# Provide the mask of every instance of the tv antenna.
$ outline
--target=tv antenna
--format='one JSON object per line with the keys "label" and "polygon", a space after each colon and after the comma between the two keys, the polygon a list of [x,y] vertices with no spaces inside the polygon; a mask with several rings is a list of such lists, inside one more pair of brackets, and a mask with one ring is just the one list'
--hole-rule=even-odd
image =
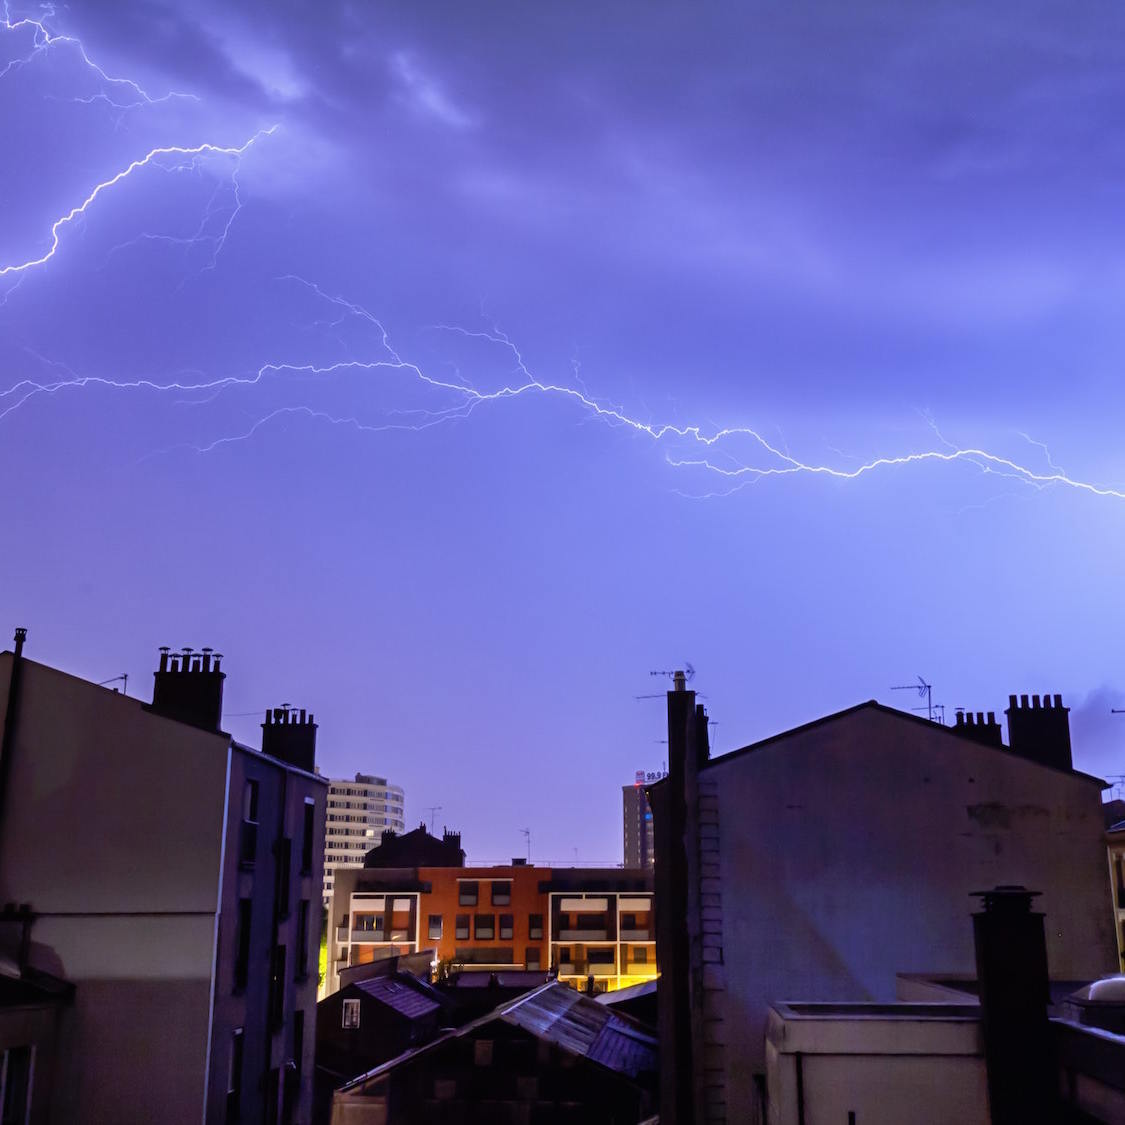
{"label": "tv antenna", "polygon": [[433,835],[434,825],[437,810],[442,812],[443,806],[431,806],[427,808],[431,815],[431,820],[430,835]]}
{"label": "tv antenna", "polygon": [[925,705],[911,708],[912,712],[926,710],[929,721],[934,721],[934,715],[935,709],[940,709],[942,716],[942,720],[944,724],[944,705],[940,704],[935,706],[932,702],[932,685],[926,681],[919,675],[916,684],[904,685],[892,685],[890,690],[909,690],[916,691],[919,697],[926,700]]}
{"label": "tv antenna", "polygon": [[530,865],[531,860],[530,839],[530,828],[523,828],[518,831],[525,836],[527,852],[527,860]]}
{"label": "tv antenna", "polygon": [[[686,683],[690,683],[694,678],[696,671],[691,663],[685,661],[682,668],[674,670],[651,670],[648,675],[665,677],[674,681],[677,674],[682,674]],[[665,698],[665,693],[635,695],[634,699],[638,701],[650,699]],[[703,693],[697,693],[698,698],[707,698]]]}
{"label": "tv antenna", "polygon": [[106,686],[113,683],[122,682],[121,694],[127,694],[127,688],[128,674],[122,674],[106,680],[99,683],[98,686]]}

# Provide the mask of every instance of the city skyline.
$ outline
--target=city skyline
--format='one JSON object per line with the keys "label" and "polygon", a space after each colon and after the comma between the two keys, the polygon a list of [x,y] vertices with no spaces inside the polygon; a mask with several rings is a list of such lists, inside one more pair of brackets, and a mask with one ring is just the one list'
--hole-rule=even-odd
{"label": "city skyline", "polygon": [[1013,23],[957,5],[725,9],[442,8],[440,19],[403,6],[324,6],[313,20],[272,6],[156,5],[9,7],[0,31],[0,145],[14,154],[0,218],[0,464],[5,470],[0,616],[29,630],[27,657],[98,682],[128,672],[129,694],[147,700],[158,645],[212,647],[225,653],[227,729],[254,746],[264,711],[285,701],[317,713],[324,776],[376,770],[406,790],[408,827],[436,805],[474,858],[521,856],[529,823],[533,858],[613,861],[621,852],[620,787],[665,760],[664,672],[694,664],[720,754],[870,698],[907,710],[921,701],[898,687],[925,676],[939,705],[1003,712],[1009,693],[1062,693],[1071,713],[1076,769],[1123,774],[1120,654],[1125,461],[1121,452],[1120,144],[1111,125],[1125,82],[1122,12],[1098,3],[1083,23],[1044,3]]}

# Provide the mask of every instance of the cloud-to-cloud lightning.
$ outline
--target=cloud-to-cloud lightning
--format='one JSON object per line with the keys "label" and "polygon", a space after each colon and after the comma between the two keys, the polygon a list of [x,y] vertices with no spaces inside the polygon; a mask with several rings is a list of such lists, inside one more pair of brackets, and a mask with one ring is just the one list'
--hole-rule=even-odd
{"label": "cloud-to-cloud lightning", "polygon": [[[1082,479],[1060,470],[1041,441],[1049,469],[1043,472],[1007,456],[977,446],[957,447],[938,435],[946,447],[870,458],[851,468],[799,459],[749,426],[704,427],[696,424],[652,423],[633,416],[620,406],[608,405],[575,386],[542,380],[533,374],[512,338],[498,329],[473,330],[454,325],[434,325],[434,329],[491,344],[509,353],[518,378],[491,390],[433,376],[395,351],[384,324],[362,305],[329,293],[303,278],[289,275],[279,280],[297,282],[341,311],[333,326],[352,316],[376,328],[385,358],[339,360],[328,364],[279,362],[265,363],[251,374],[188,382],[145,379],[123,381],[73,375],[50,382],[24,380],[0,393],[0,403],[11,400],[0,412],[0,421],[35,395],[82,387],[211,395],[238,387],[258,387],[271,378],[286,375],[325,380],[352,372],[405,374],[418,387],[450,397],[451,404],[434,409],[414,407],[390,412],[397,420],[372,422],[319,409],[307,402],[268,410],[244,431],[192,447],[202,453],[253,437],[272,421],[290,415],[373,433],[395,430],[422,431],[444,423],[465,419],[485,405],[536,395],[568,401],[594,419],[642,435],[663,446],[697,446],[723,455],[729,462],[721,465],[709,454],[691,458],[672,451],[666,452],[667,463],[676,468],[693,469],[719,477],[730,490],[767,478],[806,475],[850,482],[884,469],[903,468],[927,463],[950,464],[963,462],[985,473],[998,474],[1038,489],[1055,486],[1103,498],[1125,501],[1125,490]],[[735,450],[749,442],[759,459],[747,459]]]}
{"label": "cloud-to-cloud lightning", "polygon": [[[102,101],[117,109],[128,109],[147,104],[151,105],[175,99],[198,100],[195,94],[173,91],[156,96],[149,94],[136,80],[110,75],[90,57],[83,43],[74,36],[51,32],[44,22],[55,15],[54,5],[44,5],[41,9],[42,17],[38,19],[28,16],[13,19],[9,3],[5,0],[0,30],[17,36],[21,34],[29,36],[30,42],[27,51],[12,58],[0,70],[0,79],[47,53],[53,48],[69,49],[75,52],[85,66],[103,87],[97,94],[75,97],[75,101],[88,103]],[[118,93],[124,96],[125,101],[116,97]]]}
{"label": "cloud-to-cloud lightning", "polygon": [[54,257],[60,246],[60,231],[84,214],[102,193],[112,188],[139,170],[156,162],[162,157],[172,157],[174,164],[179,166],[210,156],[226,156],[238,159],[261,137],[272,134],[277,129],[276,125],[259,131],[240,146],[227,146],[205,143],[192,146],[171,145],[154,148],[109,178],[96,184],[82,201],[52,223],[50,230],[50,245],[44,253],[37,257],[18,262],[0,265],[0,277],[17,275],[45,264]]}

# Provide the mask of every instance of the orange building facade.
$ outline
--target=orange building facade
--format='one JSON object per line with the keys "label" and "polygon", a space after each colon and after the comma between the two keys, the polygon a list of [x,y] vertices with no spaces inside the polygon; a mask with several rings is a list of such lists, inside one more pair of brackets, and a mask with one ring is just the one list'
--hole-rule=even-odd
{"label": "orange building facade", "polygon": [[330,908],[326,994],[338,989],[341,969],[394,955],[431,951],[434,970],[443,964],[468,971],[550,970],[578,989],[612,990],[653,979],[657,976],[651,873],[626,869],[540,868],[529,865],[493,866],[341,869]]}

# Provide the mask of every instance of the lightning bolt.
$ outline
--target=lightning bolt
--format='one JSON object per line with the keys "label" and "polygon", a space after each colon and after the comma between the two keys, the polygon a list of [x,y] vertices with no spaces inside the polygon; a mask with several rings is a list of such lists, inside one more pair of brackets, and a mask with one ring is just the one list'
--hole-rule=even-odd
{"label": "lightning bolt", "polygon": [[[286,376],[317,382],[352,372],[403,376],[423,390],[439,393],[451,401],[442,407],[391,410],[397,421],[376,422],[331,413],[306,404],[281,406],[259,417],[247,430],[190,447],[201,453],[250,439],[276,419],[294,416],[368,433],[402,430],[417,432],[468,418],[480,408],[530,396],[558,399],[571,404],[590,419],[640,435],[659,446],[694,446],[704,455],[688,457],[666,448],[665,459],[673,468],[702,471],[723,481],[727,491],[703,494],[716,497],[769,478],[803,475],[851,482],[880,471],[932,463],[943,464],[965,463],[984,473],[996,473],[1037,489],[1060,487],[1106,499],[1125,500],[1125,490],[1079,478],[1060,470],[1043,446],[1050,470],[1040,471],[1002,454],[975,446],[961,447],[949,443],[929,421],[942,447],[876,457],[849,467],[799,459],[750,426],[710,427],[645,421],[570,384],[545,381],[534,375],[515,341],[499,328],[469,329],[456,325],[436,324],[434,330],[490,344],[508,356],[514,377],[495,389],[484,390],[465,382],[436,377],[398,354],[382,321],[364,307],[295,275],[286,275],[279,280],[297,283],[338,310],[337,318],[327,323],[335,327],[351,316],[374,328],[385,356],[371,359],[348,359],[326,364],[277,361],[264,364],[251,374],[190,382],[143,379],[124,381],[73,375],[46,383],[25,379],[0,394],[0,403],[11,400],[0,413],[1,420],[35,395],[79,387],[100,386],[113,389],[215,395],[236,387],[256,387],[275,377]],[[736,450],[749,444],[754,456],[739,456]]]}
{"label": "lightning bolt", "polygon": [[[154,97],[134,80],[110,75],[89,56],[81,40],[73,36],[52,33],[44,21],[55,16],[54,5],[43,5],[40,10],[44,14],[42,19],[28,17],[12,20],[9,3],[5,0],[0,30],[11,34],[30,33],[31,43],[27,53],[9,60],[0,70],[0,80],[54,49],[69,49],[76,53],[89,72],[107,88],[93,95],[71,99],[87,105],[100,100],[117,109],[130,109],[142,105],[153,105],[175,99],[198,100],[195,94],[173,91]],[[118,101],[110,91],[122,93],[131,100]]]}
{"label": "lightning bolt", "polygon": [[[109,178],[96,184],[82,201],[52,223],[50,230],[50,246],[41,256],[24,261],[0,266],[0,277],[18,275],[47,263],[54,257],[60,246],[60,231],[86,213],[100,195],[128,178],[140,169],[152,165],[162,157],[174,157],[173,166],[183,167],[185,161],[192,164],[207,156],[227,156],[239,160],[260,138],[273,134],[279,126],[273,125],[256,133],[240,146],[224,146],[208,143],[191,146],[170,145],[154,148]],[[236,206],[220,237],[220,247],[241,204],[236,189]]]}

